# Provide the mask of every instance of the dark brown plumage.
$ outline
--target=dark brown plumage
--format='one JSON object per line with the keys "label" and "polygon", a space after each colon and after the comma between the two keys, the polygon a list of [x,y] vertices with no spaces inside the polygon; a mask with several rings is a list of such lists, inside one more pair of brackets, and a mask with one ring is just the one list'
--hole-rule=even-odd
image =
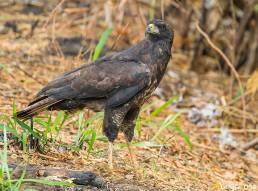
{"label": "dark brown plumage", "polygon": [[144,102],[148,98],[158,85],[164,75],[166,68],[171,56],[171,48],[173,41],[173,33],[168,24],[161,20],[154,20],[149,22],[145,32],[145,38],[140,42],[134,46],[126,50],[107,56],[101,58],[93,63],[84,65],[78,68],[64,74],[51,82],[41,90],[27,108],[17,113],[17,117],[23,119],[28,119],[44,110],[72,110],[81,109],[85,107],[95,110],[105,109],[103,131],[111,143],[117,138],[119,130],[124,133],[128,141],[132,141],[135,124],[135,121]]}

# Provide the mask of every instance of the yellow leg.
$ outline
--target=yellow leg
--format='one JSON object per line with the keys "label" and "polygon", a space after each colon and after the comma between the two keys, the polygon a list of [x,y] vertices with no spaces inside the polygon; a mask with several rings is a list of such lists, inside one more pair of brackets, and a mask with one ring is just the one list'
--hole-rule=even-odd
{"label": "yellow leg", "polygon": [[130,159],[135,170],[138,168],[138,164],[136,160],[136,158],[132,148],[131,147],[131,143],[129,141],[125,141],[127,142],[128,152],[129,150]]}
{"label": "yellow leg", "polygon": [[112,171],[113,167],[113,143],[111,142],[109,142],[108,151],[108,161],[109,169],[111,169]]}
{"label": "yellow leg", "polygon": [[136,155],[135,155],[133,150],[131,146],[131,144],[128,140],[127,143],[127,144],[130,157],[131,162],[133,166],[134,172],[135,170],[136,176],[139,180],[140,179],[143,177],[143,170],[139,165],[137,161],[137,159]]}

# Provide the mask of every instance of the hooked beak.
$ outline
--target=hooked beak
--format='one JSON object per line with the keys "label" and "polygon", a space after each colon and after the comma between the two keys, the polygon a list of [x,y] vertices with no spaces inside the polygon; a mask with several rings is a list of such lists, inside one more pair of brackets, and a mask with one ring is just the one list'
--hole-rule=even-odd
{"label": "hooked beak", "polygon": [[145,32],[151,34],[160,34],[158,27],[153,24],[149,24],[146,29]]}

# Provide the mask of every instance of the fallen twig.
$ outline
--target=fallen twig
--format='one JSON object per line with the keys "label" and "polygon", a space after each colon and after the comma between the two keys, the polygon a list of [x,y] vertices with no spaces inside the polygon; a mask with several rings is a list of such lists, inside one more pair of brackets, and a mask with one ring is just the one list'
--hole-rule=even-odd
{"label": "fallen twig", "polygon": [[36,155],[40,156],[40,157],[48,159],[54,161],[59,161],[59,159],[51,156],[45,155],[40,153],[36,153]]}
{"label": "fallen twig", "polygon": [[[258,133],[258,129],[229,129],[228,131],[231,133],[241,134],[245,132],[252,133]],[[215,133],[218,132],[218,133],[222,131],[221,130],[220,128],[214,128],[210,129],[200,130],[206,133],[207,132]]]}
{"label": "fallen twig", "polygon": [[256,137],[256,138],[247,143],[243,145],[241,149],[245,151],[257,145],[258,143],[258,137]]}
{"label": "fallen twig", "polygon": [[65,2],[65,0],[61,0],[58,4],[52,11],[50,14],[50,15],[43,26],[43,28],[47,28],[46,27],[51,19],[55,16],[56,12],[58,9],[59,7],[60,9],[61,5]]}
{"label": "fallen twig", "polygon": [[75,184],[82,185],[88,185],[100,188],[104,186],[105,184],[102,178],[98,176],[94,173],[87,171],[83,171],[69,170],[61,168],[49,168],[41,167],[34,165],[21,166],[16,164],[8,164],[9,167],[14,169],[13,174],[12,172],[13,178],[19,178],[22,174],[25,168],[26,172],[25,177],[28,178],[47,178],[56,177],[61,180],[67,181],[71,181]]}

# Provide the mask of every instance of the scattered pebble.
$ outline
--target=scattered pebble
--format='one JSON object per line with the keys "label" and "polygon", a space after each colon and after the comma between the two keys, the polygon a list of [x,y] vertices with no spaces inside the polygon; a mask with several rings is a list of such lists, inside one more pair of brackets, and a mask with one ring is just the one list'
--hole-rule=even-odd
{"label": "scattered pebble", "polygon": [[188,117],[190,121],[200,127],[204,127],[204,126],[208,127],[212,127],[216,125],[217,123],[217,118],[221,116],[222,114],[217,105],[209,103],[210,104],[205,105],[204,107],[200,108],[195,107],[188,110]]}
{"label": "scattered pebble", "polygon": [[218,137],[219,145],[221,150],[223,150],[225,145],[227,145],[231,146],[235,148],[239,145],[238,144],[233,136],[229,131],[227,127],[221,127],[220,130],[221,131],[219,136]]}

